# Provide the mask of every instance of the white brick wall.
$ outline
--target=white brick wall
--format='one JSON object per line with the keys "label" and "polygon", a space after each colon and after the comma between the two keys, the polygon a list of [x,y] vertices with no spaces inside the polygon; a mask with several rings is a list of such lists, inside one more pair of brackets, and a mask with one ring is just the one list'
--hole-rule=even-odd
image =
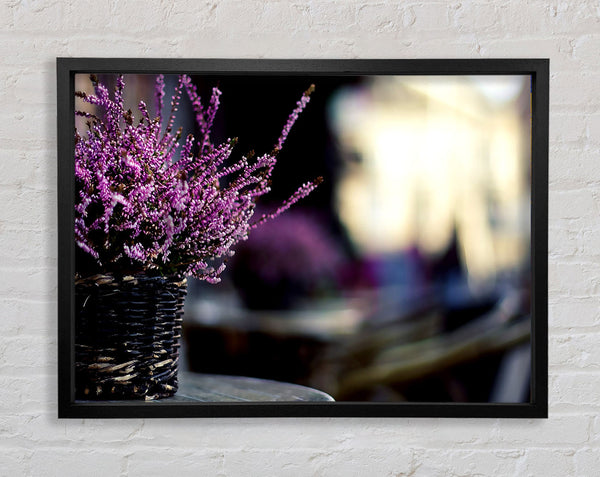
{"label": "white brick wall", "polygon": [[[122,475],[235,476],[239,475],[332,476],[537,476],[600,475],[600,161],[600,5],[597,1],[501,0],[454,1],[310,0],[104,1],[1,0],[0,9],[0,317],[0,476],[103,476]],[[59,56],[316,58],[549,57],[551,61],[549,319],[550,327],[550,416],[549,420],[329,419],[86,420],[56,420],[56,180],[55,57]]]}

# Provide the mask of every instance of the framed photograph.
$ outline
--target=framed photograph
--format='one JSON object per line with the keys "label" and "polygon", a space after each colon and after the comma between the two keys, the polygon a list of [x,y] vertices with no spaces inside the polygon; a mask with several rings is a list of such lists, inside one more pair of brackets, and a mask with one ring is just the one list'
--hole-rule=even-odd
{"label": "framed photograph", "polygon": [[478,417],[547,418],[548,59],[308,60],[161,59],[58,58],[57,63],[58,157],[58,342],[59,418],[237,417]]}

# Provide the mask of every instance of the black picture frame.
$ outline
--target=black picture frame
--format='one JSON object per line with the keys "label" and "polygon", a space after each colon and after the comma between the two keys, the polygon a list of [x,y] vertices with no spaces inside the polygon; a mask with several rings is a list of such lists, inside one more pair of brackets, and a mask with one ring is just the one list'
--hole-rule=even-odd
{"label": "black picture frame", "polygon": [[[548,324],[547,320],[548,188],[549,63],[549,59],[415,59],[307,60],[201,59],[81,58],[57,58],[58,179],[58,418],[142,418],[253,417],[427,417],[548,418]],[[346,402],[320,403],[185,403],[125,401],[115,402],[75,402],[74,359],[75,305],[74,298],[75,244],[73,238],[74,211],[74,111],[75,107],[74,84],[75,73],[168,73],[251,75],[265,74],[362,75],[531,75],[532,138],[531,209],[531,263],[532,277],[531,324],[531,402],[510,404],[494,403],[380,403]]]}

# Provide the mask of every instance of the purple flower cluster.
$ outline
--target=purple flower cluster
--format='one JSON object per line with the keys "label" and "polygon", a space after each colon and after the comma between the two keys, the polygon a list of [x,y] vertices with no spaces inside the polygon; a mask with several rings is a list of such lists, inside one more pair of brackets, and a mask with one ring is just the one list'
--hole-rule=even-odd
{"label": "purple flower cluster", "polygon": [[[76,110],[77,115],[87,118],[88,132],[84,135],[75,132],[75,174],[77,194],[75,205],[75,237],[77,245],[94,259],[104,272],[129,273],[148,270],[162,275],[185,274],[216,284],[235,243],[247,239],[250,230],[265,221],[275,217],[315,189],[322,178],[304,184],[276,210],[251,223],[257,199],[270,191],[269,181],[279,152],[293,124],[308,102],[312,88],[305,92],[290,116],[272,152],[256,158],[249,155],[227,165],[237,139],[230,139],[219,145],[212,145],[210,132],[219,105],[220,91],[214,87],[208,105],[202,103],[195,86],[187,75],[181,75],[172,97],[170,116],[164,120],[162,114],[165,91],[164,76],[158,76],[155,87],[157,117],[151,118],[145,103],[141,101],[138,107],[141,117],[136,121],[131,110],[125,110],[123,101],[124,79],[119,77],[112,99],[107,88],[92,74],[95,94],[76,93],[83,101],[96,106],[101,115]],[[181,145],[181,130],[173,131],[176,113],[184,89],[192,103],[200,133],[198,138],[189,135]]]}

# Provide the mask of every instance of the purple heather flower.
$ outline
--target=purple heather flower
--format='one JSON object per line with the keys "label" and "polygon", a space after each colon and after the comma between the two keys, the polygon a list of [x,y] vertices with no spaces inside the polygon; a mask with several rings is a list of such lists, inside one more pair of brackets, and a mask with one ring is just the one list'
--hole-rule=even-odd
{"label": "purple heather flower", "polygon": [[[75,175],[77,190],[75,209],[75,240],[81,250],[90,255],[105,272],[131,272],[149,270],[164,274],[185,274],[216,283],[237,243],[247,239],[249,231],[268,219],[275,217],[314,190],[320,180],[304,184],[276,210],[251,224],[257,199],[268,192],[271,173],[276,162],[276,156],[298,116],[308,102],[311,89],[304,94],[291,114],[272,152],[253,160],[246,157],[226,166],[237,140],[230,139],[215,147],[210,141],[210,131],[219,106],[220,90],[213,88],[208,107],[204,107],[189,76],[181,75],[171,100],[171,109],[167,123],[163,125],[164,76],[158,75],[155,87],[156,118],[151,118],[145,103],[141,100],[138,107],[142,117],[135,123],[132,111],[125,111],[123,102],[124,80],[119,76],[112,100],[107,88],[91,75],[96,94],[75,93],[85,102],[97,106],[100,115],[75,111],[89,122],[87,134],[75,133]],[[191,135],[180,145],[180,131],[172,131],[182,92],[184,87],[192,104],[200,132],[198,140]]]}
{"label": "purple heather flower", "polygon": [[281,134],[275,147],[276,151],[280,151],[291,129],[295,122],[310,100],[310,96],[314,90],[314,85],[311,85],[309,89],[305,91],[301,99],[297,102],[297,106],[294,110],[290,115],[286,124],[283,129]]}

